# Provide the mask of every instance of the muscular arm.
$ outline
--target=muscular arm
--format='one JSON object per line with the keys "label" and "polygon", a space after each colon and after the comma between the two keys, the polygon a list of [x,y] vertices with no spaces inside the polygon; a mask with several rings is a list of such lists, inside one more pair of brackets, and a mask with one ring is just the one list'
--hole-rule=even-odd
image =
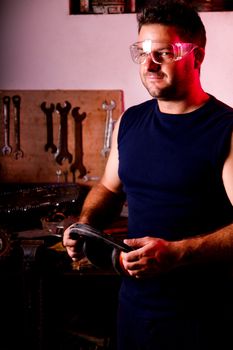
{"label": "muscular arm", "polygon": [[90,225],[98,228],[102,228],[114,219],[114,217],[120,214],[121,209],[125,199],[124,195],[121,193],[117,193],[113,192],[107,188],[100,182],[99,184],[92,188],[87,197],[82,208],[81,215],[80,213],[79,223],[89,224]]}
{"label": "muscular arm", "polygon": [[180,266],[188,265],[203,264],[211,262],[226,262],[233,263],[233,224],[230,225],[210,234],[178,241],[172,242],[165,241],[165,240],[152,237],[145,237],[137,239],[128,239],[123,241],[137,250],[127,253],[122,252],[122,264],[129,275],[139,277],[146,277],[171,270]]}
{"label": "muscular arm", "polygon": [[191,263],[202,263],[214,261],[224,262],[233,262],[233,224],[231,224],[211,234],[205,235],[191,239],[187,239],[179,242],[176,242],[176,246],[178,254],[178,258],[177,263],[183,265]]}
{"label": "muscular arm", "polygon": [[122,192],[122,187],[121,182],[118,176],[118,153],[117,138],[119,126],[120,118],[115,126],[113,134],[112,141],[111,149],[103,177],[101,179],[99,184],[92,188],[87,197],[84,203],[81,213],[79,221],[81,223],[87,223],[96,227],[102,227],[107,224],[107,221],[111,221],[113,217],[119,213],[121,209],[125,199],[124,195]]}
{"label": "muscular arm", "polygon": [[[185,240],[177,243],[178,249],[180,250],[180,254],[179,258],[181,263],[195,262],[199,262],[215,260],[224,261],[229,261],[233,262],[233,222],[232,224],[217,231],[211,234],[200,237]],[[233,135],[232,133],[231,145],[229,153],[227,158],[224,164],[222,175],[224,186],[229,199],[233,206]]]}
{"label": "muscular arm", "polygon": [[[112,139],[111,149],[104,174],[99,183],[91,189],[86,198],[83,205],[79,219],[79,223],[88,224],[98,228],[102,228],[108,224],[115,216],[119,214],[125,199],[122,189],[122,185],[118,175],[118,153],[117,138],[120,119],[119,119],[115,126]],[[63,244],[66,248],[69,255],[74,259],[78,258],[80,247],[78,240],[71,239],[70,234],[70,226],[65,231],[63,237]]]}
{"label": "muscular arm", "polygon": [[231,202],[233,206],[233,133],[232,135],[231,142],[231,146],[229,154],[226,160],[224,165],[223,170],[222,176],[225,189],[230,201],[232,201]]}

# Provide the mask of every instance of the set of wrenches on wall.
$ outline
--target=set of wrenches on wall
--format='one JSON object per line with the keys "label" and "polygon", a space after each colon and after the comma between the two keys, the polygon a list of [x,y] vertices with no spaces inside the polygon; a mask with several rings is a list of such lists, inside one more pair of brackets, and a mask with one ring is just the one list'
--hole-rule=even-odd
{"label": "set of wrenches on wall", "polygon": [[[80,107],[76,107],[72,108],[70,101],[65,101],[64,104],[58,103],[56,105],[53,103],[47,104],[45,101],[41,103],[41,109],[44,113],[46,117],[47,133],[47,141],[44,147],[45,151],[51,151],[54,155],[55,161],[60,165],[62,165],[63,161],[68,160],[69,163],[72,163],[70,167],[70,172],[73,173],[73,177],[75,180],[75,173],[78,169],[79,173],[79,179],[85,176],[87,172],[86,168],[83,163],[83,153],[82,130],[82,123],[86,116],[85,112],[79,114]],[[68,149],[68,116],[70,111],[74,120],[74,140],[75,144],[74,155],[74,160],[72,164],[73,156]],[[53,115],[54,111],[58,113],[60,117],[59,134],[58,146],[55,145],[53,139]]]}
{"label": "set of wrenches on wall", "polygon": [[[15,95],[11,97],[9,96],[3,96],[3,110],[4,132],[4,144],[1,150],[4,156],[9,155],[13,153],[14,158],[17,159],[22,158],[24,154],[20,146],[20,112],[21,98],[19,95]],[[13,105],[14,125],[14,140],[15,145],[14,150],[12,150],[12,146],[10,144],[10,113],[11,107],[10,109],[11,98],[12,100]]]}
{"label": "set of wrenches on wall", "polygon": [[[54,155],[55,160],[60,166],[66,160],[71,163],[69,171],[73,174],[73,179],[75,179],[75,172],[79,170],[79,178],[89,179],[86,168],[83,163],[83,144],[82,123],[86,117],[86,113],[79,113],[80,107],[77,106],[72,108],[70,101],[65,101],[63,104],[59,103],[56,104],[43,101],[40,106],[46,118],[47,132],[47,141],[44,146],[45,152],[51,151]],[[112,134],[115,122],[112,116],[112,112],[116,105],[115,101],[111,100],[109,105],[105,100],[102,104],[102,109],[106,111],[106,115],[104,135],[104,143],[101,152],[102,156],[107,157],[110,150],[111,144]],[[74,121],[74,142],[75,146],[74,151],[74,161],[73,156],[68,149],[68,116],[70,112]],[[58,146],[54,145],[53,135],[53,112],[59,113],[60,119]],[[58,169],[57,176],[59,177],[62,173]],[[67,176],[68,170],[65,175]]]}

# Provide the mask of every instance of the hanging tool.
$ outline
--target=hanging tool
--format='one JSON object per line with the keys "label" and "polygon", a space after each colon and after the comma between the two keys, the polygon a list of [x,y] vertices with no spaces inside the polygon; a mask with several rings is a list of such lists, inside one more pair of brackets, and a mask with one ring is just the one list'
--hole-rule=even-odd
{"label": "hanging tool", "polygon": [[53,122],[52,117],[53,119],[53,113],[55,109],[55,106],[52,102],[49,107],[46,107],[46,102],[42,102],[44,103],[41,103],[41,109],[44,113],[46,117],[47,133],[47,142],[44,147],[45,151],[47,151],[50,149],[51,149],[51,153],[55,153],[57,150],[57,148],[53,141]]}
{"label": "hanging tool", "polygon": [[68,159],[69,163],[71,163],[73,158],[72,154],[68,151],[68,139],[67,141],[68,135],[68,115],[71,108],[71,104],[67,101],[65,101],[65,104],[63,108],[59,102],[56,106],[56,111],[60,114],[60,118],[59,139],[59,143],[57,151],[55,154],[55,159],[58,164],[62,165],[63,160]]}
{"label": "hanging tool", "polygon": [[105,101],[103,102],[102,107],[107,112],[105,124],[104,143],[103,149],[101,150],[101,154],[105,157],[106,157],[110,150],[111,146],[112,134],[115,122],[112,117],[112,112],[116,105],[115,101],[111,100],[110,104],[106,104],[108,103]]}
{"label": "hanging tool", "polygon": [[15,149],[13,154],[15,159],[22,158],[24,154],[20,147],[20,112],[21,98],[19,95],[15,95],[12,97],[12,101],[14,106],[14,123],[15,141]]}
{"label": "hanging tool", "polygon": [[79,112],[80,107],[74,107],[72,111],[72,115],[74,119],[75,125],[75,158],[74,163],[70,165],[70,170],[73,174],[73,179],[75,183],[75,173],[78,169],[80,173],[81,174],[77,177],[82,178],[86,175],[87,171],[83,163],[83,152],[82,131],[82,121],[86,118],[86,114],[85,112],[81,114]]}
{"label": "hanging tool", "polygon": [[10,97],[8,96],[4,96],[3,99],[3,108],[4,126],[4,145],[2,148],[2,154],[4,155],[8,155],[12,152],[12,148],[9,144],[9,139],[10,121]]}

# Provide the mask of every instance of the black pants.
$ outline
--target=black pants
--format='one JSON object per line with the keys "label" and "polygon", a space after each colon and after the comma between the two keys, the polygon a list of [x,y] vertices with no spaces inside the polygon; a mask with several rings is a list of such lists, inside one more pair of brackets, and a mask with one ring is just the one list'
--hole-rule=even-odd
{"label": "black pants", "polygon": [[146,319],[136,316],[132,309],[128,309],[127,307],[120,304],[118,312],[118,350],[216,350],[233,350],[233,315],[224,316],[224,313],[220,315],[213,315],[197,318],[185,317],[179,318],[165,318],[157,320]]}

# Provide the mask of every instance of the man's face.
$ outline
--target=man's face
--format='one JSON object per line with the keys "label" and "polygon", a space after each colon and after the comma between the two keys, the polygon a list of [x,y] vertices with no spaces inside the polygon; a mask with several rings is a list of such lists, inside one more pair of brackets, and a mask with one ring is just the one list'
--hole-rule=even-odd
{"label": "man's face", "polygon": [[[142,82],[152,97],[162,100],[175,100],[184,98],[191,87],[193,82],[195,69],[194,68],[194,53],[192,52],[179,61],[159,64],[153,62],[149,54],[144,64],[140,64],[140,75]],[[138,36],[138,42],[140,42],[149,39],[159,43],[165,43],[169,44],[183,41],[178,34],[175,28],[159,24],[143,25]]]}

